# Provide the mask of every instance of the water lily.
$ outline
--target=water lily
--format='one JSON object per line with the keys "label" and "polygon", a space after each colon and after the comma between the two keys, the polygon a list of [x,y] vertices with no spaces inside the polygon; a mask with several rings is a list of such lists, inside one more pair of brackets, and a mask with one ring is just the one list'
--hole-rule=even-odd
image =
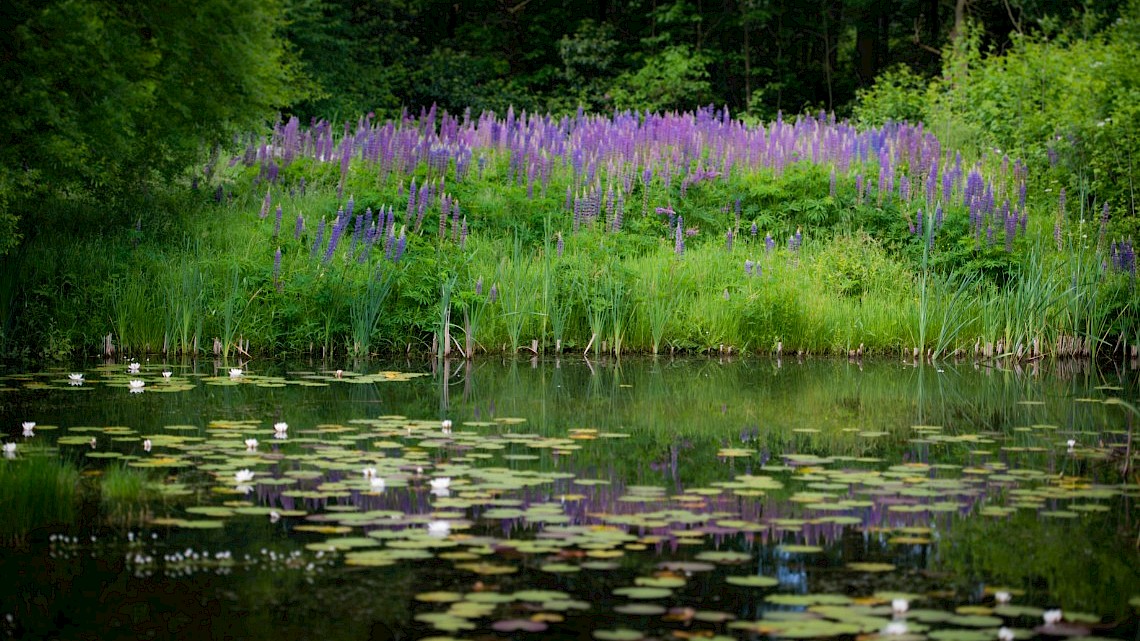
{"label": "water lily", "polygon": [[151,439],[148,438],[143,441],[143,448],[145,452],[150,452],[153,445]]}
{"label": "water lily", "polygon": [[1042,616],[1045,625],[1050,626],[1055,624],[1061,621],[1063,617],[1062,609],[1056,608],[1054,609],[1045,610]]}
{"label": "water lily", "polygon": [[385,490],[386,484],[385,479],[381,477],[372,477],[370,482],[371,490],[375,492],[381,492]]}
{"label": "water lily", "polygon": [[34,436],[34,429],[37,423],[29,421],[22,422],[23,436],[28,437]]}
{"label": "water lily", "polygon": [[244,441],[247,451],[253,451],[257,449],[259,443],[257,439],[253,438],[249,438]]}
{"label": "water lily", "polygon": [[907,634],[908,628],[905,621],[890,621],[882,631],[881,634],[890,636]]}
{"label": "water lily", "polygon": [[170,379],[172,375],[172,371],[166,370],[162,372],[162,375],[164,379]]}
{"label": "water lily", "polygon": [[240,484],[249,483],[254,479],[254,472],[248,469],[242,469],[235,472],[235,481]]}
{"label": "water lily", "polygon": [[999,641],[1013,641],[1015,637],[1013,630],[1004,626],[999,629],[997,635]]}
{"label": "water lily", "polygon": [[450,533],[450,522],[446,520],[436,520],[428,523],[428,535],[434,538],[446,538]]}
{"label": "water lily", "polygon": [[891,601],[892,612],[896,615],[905,614],[909,608],[909,604],[906,598],[896,598]]}
{"label": "water lily", "polygon": [[128,373],[135,374],[139,372],[142,366],[137,362],[132,362],[128,364]]}
{"label": "water lily", "polygon": [[142,393],[145,383],[143,380],[133,379],[129,381],[129,391],[132,393]]}
{"label": "water lily", "polygon": [[5,457],[11,459],[15,457],[17,446],[15,442],[3,443],[3,453]]}
{"label": "water lily", "polygon": [[1001,604],[1006,604],[1010,602],[1011,598],[1011,593],[1008,591],[1003,590],[995,592],[994,597],[996,603]]}
{"label": "water lily", "polygon": [[343,374],[343,370],[339,369],[336,369],[334,373],[335,378],[339,379],[342,378]]}
{"label": "water lily", "polygon": [[441,427],[443,434],[447,435],[451,434],[452,430],[452,425],[453,425],[452,421],[448,419],[444,419],[441,423]]}
{"label": "water lily", "polygon": [[277,523],[281,518],[281,514],[275,510],[271,510],[269,514],[270,522],[273,523]]}
{"label": "water lily", "polygon": [[69,383],[72,385],[81,385],[84,381],[84,375],[81,373],[72,373],[68,375]]}
{"label": "water lily", "polygon": [[433,490],[440,490],[449,488],[451,480],[449,477],[438,477],[430,479],[430,485]]}
{"label": "water lily", "polygon": [[90,440],[89,444],[92,449],[96,449],[97,445],[97,438],[93,436]]}
{"label": "water lily", "polygon": [[243,370],[240,368],[230,368],[229,371],[229,378],[240,378],[243,374]]}
{"label": "water lily", "polygon": [[1075,439],[1069,439],[1067,442],[1068,449],[1071,453],[1074,449],[1076,444],[1077,443]]}
{"label": "water lily", "polygon": [[288,429],[288,424],[285,422],[276,422],[273,427],[276,434],[285,434]]}
{"label": "water lily", "polygon": [[366,467],[362,469],[362,473],[364,478],[375,478],[377,471],[375,467]]}

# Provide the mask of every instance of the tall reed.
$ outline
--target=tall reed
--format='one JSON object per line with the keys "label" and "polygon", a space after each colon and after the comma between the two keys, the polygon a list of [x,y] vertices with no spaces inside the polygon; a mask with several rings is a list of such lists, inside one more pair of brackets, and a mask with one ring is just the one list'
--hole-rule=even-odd
{"label": "tall reed", "polygon": [[352,356],[370,356],[372,336],[376,332],[384,305],[391,291],[394,280],[396,268],[392,266],[385,269],[385,263],[381,262],[367,282],[363,293],[352,300],[350,312],[352,337]]}

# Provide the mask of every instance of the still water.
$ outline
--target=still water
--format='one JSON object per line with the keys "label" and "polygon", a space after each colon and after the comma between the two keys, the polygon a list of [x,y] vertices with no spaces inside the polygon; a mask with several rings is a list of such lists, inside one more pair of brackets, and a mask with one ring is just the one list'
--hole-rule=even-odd
{"label": "still water", "polygon": [[10,487],[33,488],[38,481],[12,481],[32,467],[78,471],[74,507],[50,512],[48,499],[15,500],[9,488],[0,551],[0,633],[28,639],[485,639],[508,638],[637,639],[870,638],[984,641],[1002,638],[1086,637],[1136,638],[1140,588],[1140,518],[1132,412],[1115,399],[1137,405],[1136,374],[1066,362],[1013,371],[961,363],[922,367],[895,362],[633,359],[618,361],[543,360],[337,364],[251,362],[239,372],[211,363],[90,364],[36,372],[9,370],[0,378],[0,424],[14,449],[2,461]]}

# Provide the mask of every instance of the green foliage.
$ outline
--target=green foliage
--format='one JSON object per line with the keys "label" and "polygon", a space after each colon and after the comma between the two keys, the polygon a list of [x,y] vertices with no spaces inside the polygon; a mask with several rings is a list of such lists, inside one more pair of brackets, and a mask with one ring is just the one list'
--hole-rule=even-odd
{"label": "green foliage", "polygon": [[908,66],[902,65],[885,71],[875,78],[875,82],[871,87],[858,91],[852,110],[853,118],[864,125],[879,126],[889,121],[908,121],[914,123],[928,120],[928,100],[927,93],[931,83],[927,78],[915,73]]}
{"label": "green foliage", "polygon": [[278,31],[282,24],[281,4],[256,0],[218,1],[175,6],[148,2],[127,4],[90,0],[32,2],[7,3],[0,47],[0,90],[5,94],[8,114],[0,125],[0,206],[0,249],[12,246],[11,218],[33,216],[25,228],[54,223],[58,215],[44,200],[79,201],[102,208],[137,190],[156,174],[166,178],[182,173],[204,149],[229,141],[232,135],[263,124],[276,108],[301,96],[292,59]]}
{"label": "green foliage", "polygon": [[621,74],[615,81],[610,91],[614,104],[619,109],[639,109],[656,112],[682,109],[707,103],[713,97],[706,65],[710,62],[704,55],[684,45],[675,45],[648,56],[638,70]]}

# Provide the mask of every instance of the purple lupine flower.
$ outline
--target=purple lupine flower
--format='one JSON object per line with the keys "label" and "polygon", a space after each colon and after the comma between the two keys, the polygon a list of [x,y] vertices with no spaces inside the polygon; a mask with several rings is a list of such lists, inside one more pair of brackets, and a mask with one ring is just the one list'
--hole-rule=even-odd
{"label": "purple lupine flower", "polygon": [[679,257],[684,255],[684,242],[683,221],[679,215],[677,218],[677,223],[675,233],[675,255]]}
{"label": "purple lupine flower", "polygon": [[262,219],[266,218],[268,216],[271,206],[271,191],[267,190],[266,194],[263,200],[262,206],[259,214],[259,218]]}
{"label": "purple lupine flower", "polygon": [[483,295],[483,279],[481,275],[477,280],[475,287],[475,293],[478,297]]}
{"label": "purple lupine flower", "polygon": [[564,248],[564,241],[562,233],[558,232],[556,235],[557,240],[556,245],[557,257],[562,259]]}
{"label": "purple lupine flower", "polygon": [[283,216],[283,211],[282,207],[279,203],[276,208],[275,217],[275,226],[273,236],[275,239],[279,234],[282,220]]}
{"label": "purple lupine flower", "polygon": [[934,221],[934,227],[932,231],[936,231],[942,228],[943,220],[943,210],[941,205],[937,205],[935,210]]}
{"label": "purple lupine flower", "polygon": [[753,271],[754,262],[749,259],[744,261],[744,271],[745,275],[751,276]]}
{"label": "purple lupine flower", "polygon": [[333,226],[329,236],[328,246],[325,253],[324,261],[329,262],[332,258],[346,227],[347,229],[348,217],[342,209],[334,220]]}
{"label": "purple lupine flower", "polygon": [[325,220],[323,217],[319,222],[315,240],[311,250],[311,255],[315,257],[320,247],[322,246],[323,242],[326,224]]}
{"label": "purple lupine flower", "polygon": [[856,199],[856,205],[862,205],[863,198],[864,184],[864,180],[862,174],[857,174],[855,179]]}
{"label": "purple lupine flower", "polygon": [[396,243],[396,246],[394,251],[393,262],[398,262],[403,256],[406,246],[407,241],[405,232],[402,231]]}
{"label": "purple lupine flower", "polygon": [[772,237],[770,232],[767,232],[765,239],[765,250],[769,253],[773,251],[775,247],[775,242]]}
{"label": "purple lupine flower", "polygon": [[299,181],[299,192],[301,196],[304,196],[306,192],[306,180],[303,176]]}
{"label": "purple lupine flower", "polygon": [[756,222],[752,222],[750,232],[753,240],[755,240],[758,234],[758,227]]}
{"label": "purple lupine flower", "polygon": [[394,230],[393,230],[386,236],[385,247],[385,260],[392,260],[396,237]]}
{"label": "purple lupine flower", "polygon": [[498,296],[498,291],[497,284],[492,284],[492,285],[488,294],[488,303],[493,303],[497,300]]}
{"label": "purple lupine flower", "polygon": [[1014,240],[1017,230],[1018,219],[1016,214],[1010,214],[1010,204],[1008,200],[1004,200],[1002,207],[1002,219],[1004,223],[1005,237],[1005,252],[1012,253]]}
{"label": "purple lupine flower", "polygon": [[734,235],[732,229],[728,229],[726,232],[726,250],[730,252],[732,251]]}
{"label": "purple lupine flower", "polygon": [[302,214],[298,213],[297,218],[295,224],[295,240],[299,240],[303,231],[305,226],[304,220]]}
{"label": "purple lupine flower", "polygon": [[462,220],[459,243],[461,248],[465,248],[465,243],[469,232],[468,225],[465,215]]}
{"label": "purple lupine flower", "polygon": [[282,248],[278,247],[275,252],[273,274],[273,281],[275,284],[279,282],[281,264],[282,258],[282,254],[281,249]]}

